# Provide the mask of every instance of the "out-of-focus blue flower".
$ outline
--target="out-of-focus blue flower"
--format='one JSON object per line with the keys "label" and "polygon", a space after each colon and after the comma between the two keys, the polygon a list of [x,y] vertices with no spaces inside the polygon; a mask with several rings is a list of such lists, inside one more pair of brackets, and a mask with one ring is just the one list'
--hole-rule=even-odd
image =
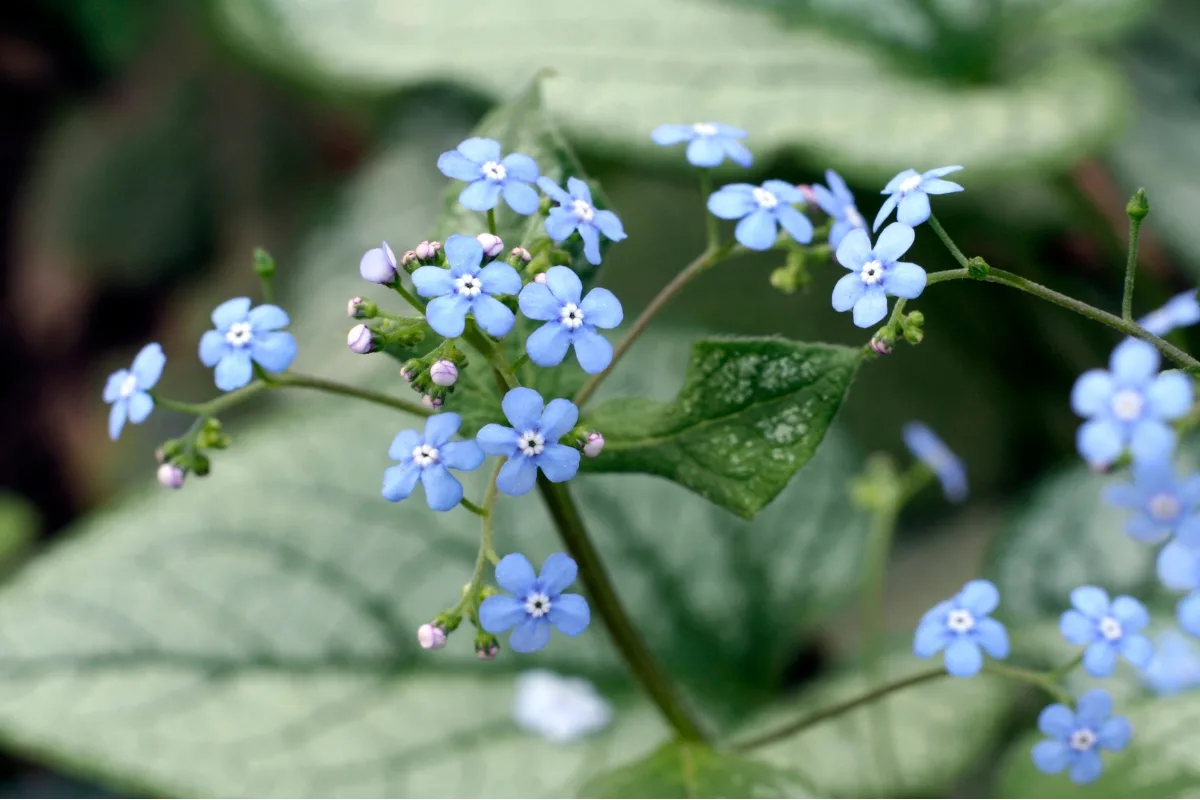
{"label": "out-of-focus blue flower", "polygon": [[873,223],[873,230],[877,230],[893,209],[897,209],[897,221],[913,227],[925,222],[932,214],[928,195],[935,195],[963,191],[963,187],[955,182],[942,180],[942,176],[961,170],[963,166],[945,166],[918,173],[912,169],[907,169],[897,174],[885,187],[881,194],[890,195],[880,209]]}
{"label": "out-of-focus blue flower", "polygon": [[508,644],[516,652],[527,653],[543,649],[550,640],[552,626],[568,636],[580,635],[590,624],[590,611],[586,600],[580,595],[563,593],[577,578],[576,562],[565,554],[557,553],[547,557],[540,574],[536,575],[528,559],[518,552],[503,557],[495,568],[496,583],[509,595],[495,595],[485,599],[479,609],[479,621],[484,630],[495,635],[514,628]]}
{"label": "out-of-focus blue flower", "polygon": [[1154,656],[1141,674],[1144,683],[1154,692],[1160,695],[1174,695],[1200,686],[1200,649],[1195,640],[1174,630],[1168,630],[1157,636],[1154,645]]}
{"label": "out-of-focus blue flower", "polygon": [[1157,572],[1160,580],[1166,588],[1175,591],[1185,591],[1190,593],[1180,601],[1177,607],[1177,618],[1181,628],[1193,636],[1200,637],[1200,551],[1187,546],[1175,539],[1160,550],[1157,561]]}
{"label": "out-of-focus blue flower", "polygon": [[117,370],[108,377],[102,394],[104,402],[111,404],[109,419],[110,438],[114,441],[118,439],[126,420],[136,424],[143,422],[154,408],[154,401],[149,392],[157,383],[163,371],[166,358],[159,343],[152,343],[143,347],[135,357],[130,368]]}
{"label": "out-of-focus blue flower", "polygon": [[965,468],[962,462],[929,427],[920,422],[909,422],[901,429],[904,443],[914,457],[926,464],[937,476],[949,501],[957,503],[962,501],[967,497],[968,488]]}
{"label": "out-of-focus blue flower", "polygon": [[797,242],[804,244],[811,242],[813,235],[813,226],[806,216],[791,204],[804,202],[803,193],[796,187],[781,180],[768,180],[760,187],[745,183],[728,184],[710,195],[707,205],[711,213],[720,218],[728,220],[740,219],[735,229],[735,239],[749,249],[762,251],[772,248],[778,237],[778,226],[782,226]]}
{"label": "out-of-focus blue flower", "polygon": [[497,487],[508,495],[523,495],[533,488],[539,468],[550,482],[565,482],[577,474],[581,451],[566,445],[558,444],[558,440],[575,426],[578,416],[578,408],[567,399],[555,399],[544,407],[541,395],[529,388],[519,387],[508,391],[502,401],[502,408],[512,428],[493,423],[484,426],[477,434],[477,441],[487,455],[504,456],[507,460],[498,473]]}
{"label": "out-of-focus blue flower", "polygon": [[916,630],[913,649],[918,658],[928,658],[944,650],[946,671],[954,677],[971,677],[982,669],[983,652],[996,659],[1006,658],[1009,652],[1009,638],[1003,625],[989,616],[999,605],[999,593],[994,584],[985,580],[974,580],[965,584],[961,592],[954,597],[935,606],[923,616]]}
{"label": "out-of-focus blue flower", "polygon": [[584,243],[584,254],[589,263],[596,265],[601,263],[599,240],[600,233],[615,243],[626,238],[621,222],[613,212],[595,208],[589,187],[586,182],[574,177],[568,178],[567,184],[569,191],[564,191],[558,184],[546,177],[538,179],[538,186],[559,205],[551,209],[545,223],[545,229],[551,239],[558,242],[566,239],[577,230]]}
{"label": "out-of-focus blue flower", "polygon": [[840,279],[833,290],[832,307],[840,313],[852,309],[855,326],[866,328],[877,323],[887,315],[887,294],[912,300],[921,294],[926,284],[926,273],[918,264],[898,260],[912,245],[915,235],[911,227],[898,223],[893,223],[883,230],[873,248],[866,230],[857,229],[849,230],[836,250],[836,259],[851,273]]}
{"label": "out-of-focus blue flower", "polygon": [[828,187],[818,184],[811,186],[818,205],[833,221],[828,237],[829,245],[836,249],[846,234],[853,229],[866,229],[866,222],[857,209],[854,198],[841,176],[831,169],[827,169],[825,174]]}
{"label": "out-of-focus blue flower", "polygon": [[212,312],[211,318],[215,328],[202,335],[199,347],[199,358],[206,367],[215,367],[214,377],[216,386],[224,391],[232,391],[249,383],[253,376],[252,361],[267,371],[276,372],[286,370],[297,355],[297,344],[292,334],[281,330],[289,324],[289,317],[284,310],[274,305],[264,304],[251,309],[251,300],[245,296],[225,301]]}
{"label": "out-of-focus blue flower", "polygon": [[519,296],[519,307],[528,318],[547,322],[528,337],[526,347],[530,360],[539,366],[548,367],[561,364],[572,344],[579,362],[585,372],[593,374],[603,371],[612,360],[613,348],[606,338],[596,331],[597,327],[607,329],[616,327],[623,320],[623,310],[619,301],[608,289],[594,288],[581,301],[582,283],[574,271],[565,266],[554,266],[545,272],[545,283],[531,282],[522,289]]}
{"label": "out-of-focus blue flower", "polygon": [[1036,767],[1044,773],[1055,774],[1067,770],[1070,778],[1076,784],[1089,784],[1101,775],[1104,766],[1099,750],[1118,751],[1124,749],[1131,739],[1132,729],[1125,717],[1112,717],[1112,699],[1106,691],[1094,688],[1078,698],[1075,711],[1062,704],[1052,704],[1043,709],[1038,720],[1039,730],[1049,738],[1038,743],[1032,748],[1032,759]]}
{"label": "out-of-focus blue flower", "polygon": [[484,248],[475,237],[455,234],[447,239],[444,252],[450,269],[424,265],[412,274],[413,285],[421,296],[435,298],[426,306],[426,319],[433,330],[444,337],[453,338],[463,334],[467,312],[472,313],[478,323],[489,335],[499,338],[507,334],[515,323],[515,314],[497,299],[495,295],[514,295],[520,291],[522,284],[519,274],[507,263],[494,261],[481,268]]}
{"label": "out-of-focus blue flower", "polygon": [[718,123],[697,123],[692,125],[664,124],[657,127],[651,134],[652,141],[661,146],[669,146],[684,142],[689,142],[686,154],[689,163],[701,167],[714,167],[719,165],[726,156],[743,167],[751,166],[752,156],[748,150],[739,140],[747,137],[745,130]]}
{"label": "out-of-focus blue flower", "polygon": [[1118,345],[1112,353],[1108,371],[1097,369],[1086,371],[1077,380],[1071,393],[1071,405],[1076,414],[1088,419],[1077,431],[1077,450],[1093,468],[1106,468],[1128,447],[1136,461],[1164,460],[1170,456],[1176,444],[1176,433],[1166,422],[1183,416],[1191,406],[1193,391],[1190,379],[1180,372],[1158,373],[1160,358],[1157,350],[1151,345],[1136,339],[1127,339]]}
{"label": "out-of-focus blue flower", "polygon": [[424,487],[428,506],[435,511],[446,511],[459,504],[463,496],[463,486],[447,469],[469,471],[478,468],[484,460],[484,453],[475,441],[449,441],[462,424],[459,414],[446,412],[428,418],[423,434],[413,429],[402,431],[395,437],[388,451],[389,457],[401,463],[384,470],[382,496],[392,502],[398,502],[410,496],[419,478]]}
{"label": "out-of-focus blue flower", "polygon": [[598,693],[590,682],[582,678],[567,678],[545,670],[531,670],[518,675],[513,705],[514,722],[521,728],[556,744],[564,744],[576,741],[607,727],[612,718],[612,708],[608,701]]}
{"label": "out-of-focus blue flower", "polygon": [[1146,315],[1138,324],[1150,333],[1161,337],[1180,327],[1186,327],[1200,322],[1200,302],[1197,298],[1196,290],[1189,290],[1175,296],[1160,308]]}
{"label": "out-of-focus blue flower", "polygon": [[1150,461],[1135,461],[1131,468],[1133,482],[1113,484],[1105,488],[1102,496],[1109,504],[1134,511],[1126,522],[1126,531],[1135,539],[1149,543],[1158,543],[1174,533],[1191,546],[1200,546],[1200,518],[1195,513],[1200,504],[1200,474],[1192,474],[1180,480],[1169,460]]}
{"label": "out-of-focus blue flower", "polygon": [[1112,674],[1118,654],[1138,668],[1145,668],[1153,655],[1153,648],[1149,639],[1140,633],[1149,623],[1149,616],[1145,606],[1132,597],[1123,595],[1111,600],[1104,590],[1094,586],[1079,586],[1071,592],[1071,600],[1074,608],[1063,613],[1060,619],[1060,630],[1065,639],[1072,644],[1086,647],[1083,660],[1084,670],[1096,677],[1106,677]]}
{"label": "out-of-focus blue flower", "polygon": [[500,142],[487,138],[473,137],[464,141],[454,150],[443,153],[438,160],[438,169],[447,176],[470,184],[459,194],[459,203],[468,209],[481,212],[493,209],[501,195],[512,210],[524,216],[538,211],[539,197],[532,186],[539,178],[538,167],[533,159],[518,152],[502,158]]}

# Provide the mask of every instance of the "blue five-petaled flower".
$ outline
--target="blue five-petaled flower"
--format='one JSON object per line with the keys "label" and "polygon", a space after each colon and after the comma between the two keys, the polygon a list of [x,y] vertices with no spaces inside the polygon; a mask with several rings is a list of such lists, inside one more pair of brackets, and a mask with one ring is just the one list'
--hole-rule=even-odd
{"label": "blue five-petaled flower", "polygon": [[828,237],[828,244],[835,249],[847,233],[854,229],[866,229],[866,222],[857,209],[854,198],[841,176],[831,169],[827,169],[825,174],[828,187],[817,184],[811,187],[818,205],[833,221]]}
{"label": "blue five-petaled flower", "polygon": [[940,481],[945,497],[952,502],[961,502],[967,497],[968,489],[965,467],[963,463],[927,425],[919,422],[908,422],[902,429],[903,441],[911,453],[930,468]]}
{"label": "blue five-petaled flower", "polygon": [[502,401],[502,408],[512,428],[493,423],[484,426],[477,434],[477,440],[487,455],[504,456],[507,460],[498,473],[496,484],[500,491],[510,495],[524,495],[533,488],[539,468],[550,482],[565,482],[577,474],[581,451],[558,443],[559,439],[575,426],[578,416],[578,408],[567,399],[554,399],[543,408],[543,399],[536,391],[521,386],[508,391]]}
{"label": "blue five-petaled flower", "polygon": [[1160,361],[1158,351],[1150,344],[1134,339],[1126,339],[1113,350],[1108,371],[1097,369],[1087,371],[1078,378],[1072,390],[1071,405],[1076,414],[1088,419],[1077,431],[1077,448],[1082,457],[1095,468],[1108,467],[1128,446],[1135,460],[1152,461],[1169,457],[1176,444],[1176,433],[1166,422],[1182,417],[1191,406],[1193,394],[1191,379],[1179,372],[1158,373]]}
{"label": "blue five-petaled flower", "polygon": [[603,371],[612,360],[613,347],[595,328],[614,328],[622,322],[623,312],[619,301],[608,289],[594,288],[581,300],[582,282],[573,270],[563,266],[554,266],[545,272],[545,283],[531,282],[522,289],[519,296],[519,307],[527,318],[547,322],[528,337],[526,349],[531,361],[542,367],[556,366],[562,362],[570,346],[574,345],[576,356],[585,372],[593,374]]}
{"label": "blue five-petaled flower", "polygon": [[401,463],[384,470],[382,496],[393,503],[410,497],[419,479],[424,487],[427,503],[434,511],[447,511],[459,504],[463,496],[463,486],[448,470],[470,471],[479,467],[486,456],[475,440],[449,441],[462,424],[459,414],[446,412],[428,418],[423,434],[413,429],[403,431],[396,435],[388,451],[389,457]]}
{"label": "blue five-petaled flower", "polygon": [[772,248],[778,237],[778,227],[782,226],[797,242],[804,244],[812,242],[813,226],[806,216],[791,204],[803,202],[804,196],[797,187],[780,180],[769,180],[759,186],[743,183],[728,184],[710,195],[707,202],[708,210],[721,219],[740,220],[735,229],[735,239],[749,249],[762,251]]}
{"label": "blue five-petaled flower", "polygon": [[1156,543],[1174,534],[1190,546],[1200,546],[1200,516],[1195,513],[1200,504],[1200,474],[1191,474],[1181,480],[1168,459],[1145,461],[1135,461],[1131,467],[1133,482],[1114,484],[1106,487],[1102,495],[1106,501],[1114,506],[1131,509],[1134,513],[1127,519],[1125,527],[1128,534],[1139,541]]}
{"label": "blue five-petaled flower", "polygon": [[502,558],[495,568],[496,583],[510,595],[494,595],[485,599],[479,608],[479,621],[484,630],[495,635],[514,628],[508,644],[516,652],[529,653],[545,648],[550,639],[552,626],[568,636],[578,636],[589,626],[590,612],[587,602],[581,595],[562,592],[577,579],[577,567],[575,561],[565,554],[557,553],[547,558],[539,575],[535,575],[532,565],[524,555],[513,553]]}
{"label": "blue five-petaled flower", "polygon": [[899,223],[893,223],[883,230],[873,248],[866,230],[853,229],[843,238],[836,251],[837,261],[851,273],[839,279],[833,290],[832,307],[840,313],[852,309],[854,324],[861,328],[871,327],[887,315],[887,294],[911,300],[918,297],[926,285],[926,273],[918,264],[897,260],[912,246],[915,236],[912,227]]}
{"label": "blue five-petaled flower", "polygon": [[1177,604],[1177,618],[1181,628],[1193,636],[1200,637],[1200,550],[1188,546],[1177,539],[1167,544],[1159,553],[1157,561],[1157,573],[1160,580],[1166,588],[1175,591],[1186,591],[1190,593]]}
{"label": "blue five-petaled flower", "polygon": [[916,630],[913,648],[916,657],[928,658],[943,650],[946,670],[951,675],[957,677],[969,677],[979,672],[983,664],[981,649],[996,660],[1006,658],[1009,652],[1009,641],[1007,632],[1003,625],[989,616],[999,604],[999,593],[993,583],[983,580],[974,580],[967,583],[958,595],[935,606],[924,615]]}
{"label": "blue five-petaled flower", "polygon": [[942,176],[963,169],[961,166],[945,166],[918,173],[910,168],[899,173],[890,180],[881,193],[889,196],[880,209],[873,223],[873,230],[877,230],[893,209],[897,209],[897,221],[912,227],[916,226],[928,220],[931,214],[931,209],[928,195],[963,191],[963,187],[955,182],[942,180]]}
{"label": "blue five-petaled flower", "polygon": [[1049,738],[1038,742],[1032,749],[1032,759],[1036,767],[1044,773],[1053,774],[1068,770],[1069,777],[1075,784],[1087,784],[1097,779],[1104,769],[1099,750],[1119,751],[1127,746],[1132,734],[1132,728],[1124,717],[1112,717],[1112,699],[1103,689],[1093,689],[1078,697],[1075,711],[1060,703],[1052,704],[1043,709],[1038,720],[1039,730]]}
{"label": "blue five-petaled flower", "polygon": [[152,343],[143,347],[135,357],[129,369],[119,369],[108,377],[103,393],[103,401],[111,404],[109,420],[109,432],[112,440],[117,440],[127,420],[135,424],[143,422],[153,410],[154,402],[149,392],[160,379],[166,360],[160,344]]}
{"label": "blue five-petaled flower", "polygon": [[472,313],[478,323],[489,335],[499,338],[507,334],[515,323],[515,314],[494,295],[514,295],[520,291],[522,283],[519,275],[511,265],[496,260],[481,268],[484,248],[475,237],[455,234],[445,242],[445,255],[450,268],[423,266],[412,273],[413,284],[420,296],[435,298],[426,306],[426,319],[432,329],[443,337],[453,338],[463,334],[467,312]]}
{"label": "blue five-petaled flower", "polygon": [[459,194],[459,203],[470,210],[483,212],[495,208],[501,193],[511,209],[519,214],[529,215],[537,211],[539,200],[536,190],[532,186],[539,178],[538,167],[533,159],[523,154],[514,153],[502,158],[500,142],[487,138],[473,137],[464,141],[454,150],[443,153],[438,160],[438,169],[447,176],[470,184]]}
{"label": "blue five-petaled flower", "polygon": [[297,344],[292,334],[281,330],[290,323],[286,312],[277,306],[266,304],[251,308],[251,300],[245,296],[225,301],[213,311],[211,317],[215,329],[208,331],[202,336],[199,347],[199,358],[206,367],[215,367],[214,377],[216,386],[224,391],[232,391],[248,384],[253,376],[253,362],[268,371],[275,372],[286,370],[297,355]]}
{"label": "blue five-petaled flower", "polygon": [[1149,624],[1149,616],[1145,607],[1133,597],[1122,595],[1111,600],[1105,591],[1096,586],[1079,586],[1071,592],[1071,601],[1074,607],[1064,612],[1060,620],[1060,631],[1066,640],[1074,645],[1085,646],[1083,665],[1086,671],[1095,677],[1106,677],[1112,674],[1118,654],[1140,669],[1148,665],[1153,655],[1153,647],[1149,639],[1140,632]]}
{"label": "blue five-petaled flower", "polygon": [[746,131],[727,125],[709,122],[690,125],[670,124],[659,125],[651,134],[652,141],[661,146],[671,146],[685,141],[689,143],[686,153],[687,162],[700,167],[717,167],[726,156],[744,168],[752,165],[752,154],[739,140],[747,137]]}
{"label": "blue five-petaled flower", "polygon": [[538,179],[538,186],[553,200],[560,205],[550,209],[545,224],[545,229],[550,238],[558,242],[566,239],[577,230],[584,244],[584,254],[589,263],[596,265],[601,264],[600,233],[613,242],[624,240],[626,236],[620,221],[613,212],[595,208],[588,184],[574,176],[567,179],[567,192],[547,176]]}

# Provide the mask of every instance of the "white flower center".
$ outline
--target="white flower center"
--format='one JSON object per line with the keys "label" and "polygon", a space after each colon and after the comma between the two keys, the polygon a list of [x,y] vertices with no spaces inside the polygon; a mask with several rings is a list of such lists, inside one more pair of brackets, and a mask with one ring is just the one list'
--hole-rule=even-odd
{"label": "white flower center", "polygon": [[971,612],[964,609],[957,609],[950,612],[947,618],[946,625],[951,632],[959,634],[965,633],[971,630],[975,625],[975,620]]}
{"label": "white flower center", "polygon": [[713,136],[717,134],[718,130],[716,126],[710,123],[697,123],[693,125],[693,129],[696,134],[700,136]]}
{"label": "white flower center", "polygon": [[427,444],[421,444],[414,448],[412,452],[412,456],[415,463],[422,468],[427,467],[433,464],[437,463],[439,452],[437,448]]}
{"label": "white flower center", "polygon": [[775,208],[778,204],[778,198],[771,192],[760,187],[755,187],[752,191],[753,197],[761,209],[771,210]]}
{"label": "white flower center", "polygon": [[581,199],[575,199],[572,204],[573,213],[583,222],[591,222],[595,215],[595,210],[591,204]]}
{"label": "white flower center", "polygon": [[524,603],[525,609],[528,614],[536,619],[545,616],[551,610],[551,602],[548,596],[540,591],[535,591],[527,596]]}
{"label": "white flower center", "polygon": [[1119,621],[1112,617],[1105,617],[1099,621],[1098,626],[1101,634],[1110,641],[1114,641],[1120,639],[1123,633],[1122,627]]}
{"label": "white flower center", "polygon": [[240,322],[232,324],[226,334],[226,339],[229,344],[235,347],[243,347],[247,345],[252,337],[252,328],[249,322]]}
{"label": "white flower center", "polygon": [[852,226],[865,229],[867,224],[854,205],[846,205],[843,211],[845,218]]}
{"label": "white flower center", "polygon": [[484,177],[491,181],[498,182],[502,181],[506,178],[507,172],[505,166],[501,163],[493,161],[488,161],[481,168]]}
{"label": "white flower center", "polygon": [[584,318],[584,314],[580,308],[574,303],[568,303],[561,308],[560,317],[560,322],[569,330],[573,331],[582,326]]}
{"label": "white flower center", "polygon": [[119,389],[119,396],[123,398],[129,398],[137,389],[137,380],[135,376],[130,373],[122,382]]}
{"label": "white flower center", "polygon": [[920,185],[922,179],[920,175],[914,175],[904,180],[898,187],[898,192],[904,194],[912,191]]}
{"label": "white flower center", "polygon": [[1151,516],[1160,521],[1168,521],[1177,517],[1182,509],[1181,504],[1176,497],[1168,493],[1163,492],[1152,497],[1147,504]]}
{"label": "white flower center", "polygon": [[1092,749],[1097,744],[1097,736],[1090,728],[1081,728],[1074,731],[1069,738],[1069,744],[1072,749],[1080,752],[1084,752]]}
{"label": "white flower center", "polygon": [[457,293],[469,299],[473,298],[479,295],[482,291],[481,282],[478,278],[472,275],[465,275],[456,279],[455,284]]}
{"label": "white flower center", "polygon": [[1134,421],[1141,416],[1144,405],[1144,400],[1140,392],[1132,389],[1125,389],[1116,393],[1111,401],[1111,411],[1117,419],[1126,422]]}
{"label": "white flower center", "polygon": [[863,283],[869,285],[873,285],[882,280],[883,274],[883,266],[878,259],[866,262],[861,269],[860,277]]}
{"label": "white flower center", "polygon": [[530,430],[521,434],[519,437],[518,445],[521,452],[525,455],[530,457],[539,455],[544,451],[545,441],[543,436],[538,431]]}

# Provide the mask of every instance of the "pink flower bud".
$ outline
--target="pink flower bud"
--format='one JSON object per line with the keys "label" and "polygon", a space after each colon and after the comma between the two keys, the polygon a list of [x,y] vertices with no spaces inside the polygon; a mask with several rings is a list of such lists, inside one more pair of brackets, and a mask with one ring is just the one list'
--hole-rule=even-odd
{"label": "pink flower bud", "polygon": [[443,359],[434,363],[430,369],[430,377],[434,384],[444,387],[449,387],[455,385],[458,377],[458,369],[455,363],[448,360]]}
{"label": "pink flower bud", "polygon": [[527,263],[531,261],[531,255],[528,250],[522,247],[517,247],[512,249],[510,255],[518,258],[523,262]]}
{"label": "pink flower bud", "polygon": [[799,184],[796,187],[802,194],[807,205],[813,206],[817,205],[816,196],[811,186],[806,184]]}
{"label": "pink flower bud", "polygon": [[408,266],[419,260],[417,254],[414,250],[409,250],[402,256],[401,265]]}
{"label": "pink flower bud", "polygon": [[874,352],[880,355],[890,355],[893,351],[893,347],[882,339],[875,337],[870,342],[870,346]]}
{"label": "pink flower bud", "polygon": [[179,489],[183,485],[185,477],[184,471],[179,467],[170,463],[163,463],[158,467],[157,474],[157,480],[159,484],[165,488],[174,489]]}
{"label": "pink flower bud", "polygon": [[410,382],[413,380],[414,375],[413,371],[403,368],[400,371],[400,375],[405,381]]}
{"label": "pink flower bud", "polygon": [[499,645],[493,641],[484,646],[476,646],[476,652],[477,658],[481,660],[493,660],[497,655],[499,651]]}
{"label": "pink flower bud", "polygon": [[443,397],[433,397],[430,395],[426,394],[422,396],[421,402],[424,406],[431,409],[441,408],[444,403]]}
{"label": "pink flower bud", "polygon": [[349,332],[347,336],[347,345],[354,353],[361,354],[367,354],[373,352],[375,348],[374,337],[370,329],[365,324],[360,324],[353,327]]}
{"label": "pink flower bud", "polygon": [[504,244],[500,237],[490,233],[481,233],[476,237],[483,249],[484,255],[490,258],[494,258],[503,250]]}
{"label": "pink flower bud", "polygon": [[590,458],[595,458],[603,451],[605,444],[605,440],[602,434],[598,432],[592,432],[588,434],[587,440],[582,449],[583,454]]}
{"label": "pink flower bud", "polygon": [[545,273],[539,273],[534,276],[533,280],[538,283],[545,284],[546,282],[546,278]]}
{"label": "pink flower bud", "polygon": [[362,297],[353,297],[348,302],[347,313],[350,318],[355,318],[357,313],[357,307],[362,301]]}
{"label": "pink flower bud", "polygon": [[433,258],[437,251],[434,246],[435,243],[424,241],[417,245],[414,252],[417,258],[421,260],[429,260]]}
{"label": "pink flower bud", "polygon": [[447,637],[445,630],[439,626],[429,623],[420,626],[417,633],[417,640],[420,647],[427,650],[435,650],[443,648],[446,645]]}

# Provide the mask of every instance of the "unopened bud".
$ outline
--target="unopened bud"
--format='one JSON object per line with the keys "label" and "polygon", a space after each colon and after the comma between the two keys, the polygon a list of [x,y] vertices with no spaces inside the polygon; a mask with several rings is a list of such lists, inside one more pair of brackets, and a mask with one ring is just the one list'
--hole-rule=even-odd
{"label": "unopened bud", "polygon": [[372,249],[366,252],[360,261],[360,274],[365,280],[384,285],[390,285],[395,281],[397,274],[397,265],[393,251],[384,241],[381,247]]}
{"label": "unopened bud", "polygon": [[804,184],[800,184],[795,187],[802,194],[806,205],[814,206],[817,205],[817,201],[815,193],[810,185]]}
{"label": "unopened bud", "polygon": [[417,640],[420,647],[427,650],[435,650],[443,648],[447,640],[447,633],[442,627],[429,623],[420,626],[417,632]]}
{"label": "unopened bud", "polygon": [[972,279],[981,280],[985,279],[990,271],[990,265],[981,257],[977,256],[969,259],[967,265],[968,274]]}
{"label": "unopened bud", "polygon": [[880,355],[888,355],[892,353],[893,349],[892,345],[882,338],[877,336],[871,339],[870,344],[871,349],[876,353]]}
{"label": "unopened bud", "polygon": [[454,362],[443,359],[434,363],[430,369],[430,377],[434,384],[444,387],[449,387],[456,384],[458,377],[458,369]]}
{"label": "unopened bud", "polygon": [[347,309],[348,316],[354,319],[368,319],[376,317],[378,312],[378,307],[374,302],[360,297],[354,297],[348,302]]}
{"label": "unopened bud", "polygon": [[422,261],[426,261],[433,260],[441,248],[440,242],[434,241],[422,241],[414,250],[415,254],[418,259]]}
{"label": "unopened bud", "polygon": [[522,247],[517,247],[510,250],[510,255],[512,258],[517,259],[524,263],[528,263],[531,261],[532,257],[528,250]]}
{"label": "unopened bud", "polygon": [[156,462],[160,464],[164,463],[166,459],[166,453],[164,449],[160,447],[161,448],[156,449],[154,454]]}
{"label": "unopened bud", "polygon": [[539,273],[534,276],[533,281],[538,283],[545,284],[546,282],[546,277],[545,273]]}
{"label": "unopened bud", "polygon": [[902,335],[909,344],[916,345],[922,343],[925,333],[920,327],[906,327]]}
{"label": "unopened bud", "polygon": [[485,256],[489,258],[493,258],[499,255],[504,248],[504,244],[502,240],[499,236],[489,233],[480,233],[476,238],[482,247]]}
{"label": "unopened bud", "polygon": [[906,319],[906,324],[918,327],[923,326],[925,320],[922,312],[918,310],[915,310],[907,314]]}
{"label": "unopened bud", "polygon": [[1129,217],[1134,220],[1140,221],[1148,215],[1149,207],[1145,192],[1143,188],[1138,188],[1128,202],[1126,208],[1126,212]]}
{"label": "unopened bud", "polygon": [[347,336],[347,345],[354,353],[361,354],[367,354],[373,352],[376,348],[375,337],[372,331],[364,324],[358,324],[351,329]]}
{"label": "unopened bud", "polygon": [[432,396],[428,394],[422,395],[421,402],[426,408],[434,409],[441,408],[444,403],[444,399],[439,396]]}
{"label": "unopened bud", "polygon": [[409,266],[418,261],[418,256],[414,250],[410,250],[405,252],[401,259],[401,264],[404,266]]}
{"label": "unopened bud", "polygon": [[411,382],[415,376],[412,371],[404,368],[400,369],[400,375],[406,382]]}
{"label": "unopened bud", "polygon": [[588,434],[586,442],[581,450],[586,457],[594,458],[601,454],[605,445],[605,440],[602,434],[598,432],[592,432]]}
{"label": "unopened bud", "polygon": [[260,248],[256,248],[253,255],[254,265],[254,270],[259,277],[265,280],[269,280],[274,277],[276,270],[275,262],[272,256],[266,251]]}
{"label": "unopened bud", "polygon": [[183,485],[185,477],[184,471],[178,466],[171,463],[163,463],[158,467],[157,474],[157,480],[160,485],[166,488],[173,489],[179,489]]}
{"label": "unopened bud", "polygon": [[494,641],[488,643],[476,645],[476,654],[478,659],[483,660],[493,660],[498,654],[500,648],[498,642]]}

